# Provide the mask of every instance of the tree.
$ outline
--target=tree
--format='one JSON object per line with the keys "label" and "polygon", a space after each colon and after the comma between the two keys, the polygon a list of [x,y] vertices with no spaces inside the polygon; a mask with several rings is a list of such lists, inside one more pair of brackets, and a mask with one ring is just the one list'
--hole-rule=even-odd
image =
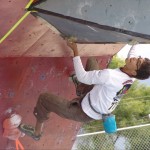
{"label": "tree", "polygon": [[113,69],[121,67],[125,65],[125,61],[124,60],[119,58],[119,57],[116,56],[118,55],[115,55],[112,60],[110,64],[109,63],[109,68]]}

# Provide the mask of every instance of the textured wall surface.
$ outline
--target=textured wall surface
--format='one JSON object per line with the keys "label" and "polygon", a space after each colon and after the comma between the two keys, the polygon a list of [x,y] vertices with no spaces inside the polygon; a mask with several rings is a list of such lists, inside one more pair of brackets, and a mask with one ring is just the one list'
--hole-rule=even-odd
{"label": "textured wall surface", "polygon": [[[72,53],[66,45],[66,42],[61,38],[57,32],[54,32],[49,25],[42,20],[30,15],[0,44],[0,140],[0,149],[7,149],[5,150],[15,149],[15,143],[1,136],[3,132],[2,124],[3,120],[12,113],[15,112],[21,115],[24,123],[29,123],[34,125],[35,119],[32,112],[39,94],[47,91],[67,98],[70,100],[75,97],[75,88],[69,77],[73,70],[72,59]],[[42,150],[47,149],[52,150],[56,149],[57,150],[70,150],[73,144],[76,134],[79,129],[81,124],[61,118],[54,114],[51,114],[49,121],[45,122],[44,134],[40,141],[36,142],[26,136],[20,140],[25,149],[38,150]],[[0,38],[4,36],[7,32],[21,17],[25,12],[24,8],[28,1],[29,0],[1,0],[0,11],[1,11],[0,20]],[[109,44],[105,45],[89,44],[79,44],[80,55],[86,58],[83,58],[84,65],[87,56],[98,56],[102,68],[106,67],[112,55],[118,52],[124,45],[118,44]]]}
{"label": "textured wall surface", "polygon": [[122,1],[114,0],[106,0],[108,1],[100,0],[75,0],[77,1],[71,0],[47,0],[42,3],[36,6],[32,9],[37,11],[37,15],[40,16],[52,24],[62,33],[67,36],[72,35],[76,36],[79,42],[88,43],[92,42],[103,43],[108,43],[127,42],[134,39],[140,42],[150,42],[150,29],[149,25],[150,21],[149,9],[150,1],[146,0],[140,1],[142,0],[120,0]]}
{"label": "textured wall surface", "polygon": [[[21,56],[28,57],[69,57],[73,54],[72,53],[68,47],[67,48],[66,43],[59,35],[59,33],[54,30],[54,28],[44,21],[31,15],[29,15],[0,45],[0,57],[23,57]],[[0,16],[0,20],[4,20],[0,23],[0,40],[12,27],[26,12],[24,8],[28,1],[26,0],[20,0],[8,1],[2,0],[2,5],[0,6],[0,10],[2,10],[2,12]],[[102,44],[103,45],[97,44],[83,44],[79,45],[79,50],[81,50],[80,55],[83,56],[87,56],[94,55],[92,56],[112,55],[120,50],[123,45],[125,44],[110,44],[106,45]]]}
{"label": "textured wall surface", "polygon": [[[73,71],[72,58],[0,58],[0,78],[1,82],[0,87],[0,129],[1,135],[0,133],[1,138],[0,145],[1,149],[8,149],[10,146],[14,148],[14,143],[9,141],[8,139],[2,137],[2,133],[3,131],[2,126],[2,122],[11,112],[15,112],[19,114],[23,117],[23,122],[28,123],[34,125],[35,123],[35,118],[32,113],[39,94],[43,92],[50,92],[63,97],[67,98],[70,100],[76,97],[75,91],[75,87],[72,81],[69,76]],[[27,149],[38,149],[36,150],[47,149],[52,150],[57,149],[66,150],[70,150],[75,139],[76,134],[79,129],[81,124],[76,122],[67,120],[59,117],[55,114],[51,114],[49,120],[45,123],[43,136],[39,142],[34,142],[31,138],[26,136],[20,139],[26,150]],[[108,60],[112,57],[107,56],[105,57],[97,57],[100,63],[101,68],[105,68],[108,64]],[[87,58],[82,58],[84,65]]]}

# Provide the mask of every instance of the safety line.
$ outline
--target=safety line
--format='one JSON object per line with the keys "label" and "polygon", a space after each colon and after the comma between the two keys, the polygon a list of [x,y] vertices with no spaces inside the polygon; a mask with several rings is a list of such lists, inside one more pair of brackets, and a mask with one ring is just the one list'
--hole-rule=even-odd
{"label": "safety line", "polygon": [[28,4],[26,5],[25,9],[28,9],[30,6],[34,1],[35,0],[30,0]]}
{"label": "safety line", "polygon": [[[0,39],[0,44],[14,31],[21,23],[30,13],[32,11],[29,11],[25,13],[15,24],[4,36]],[[25,8],[26,8],[26,9],[30,7],[30,6],[34,1],[35,0],[30,0],[28,4],[27,4]]]}
{"label": "safety line", "polygon": [[[17,139],[16,142],[16,150],[20,150],[18,149],[24,150],[24,148],[20,141]],[[20,148],[19,149],[19,147],[20,147]]]}
{"label": "safety line", "polygon": [[1,43],[14,31],[25,18],[29,15],[31,11],[29,11],[25,13],[13,27],[0,39],[0,43]]}

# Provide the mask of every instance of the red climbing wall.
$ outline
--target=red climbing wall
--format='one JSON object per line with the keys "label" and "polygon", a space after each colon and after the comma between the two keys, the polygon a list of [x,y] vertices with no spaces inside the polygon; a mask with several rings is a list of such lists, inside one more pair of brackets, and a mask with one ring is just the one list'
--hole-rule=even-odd
{"label": "red climbing wall", "polygon": [[[0,82],[1,80],[0,89],[0,122],[2,122],[4,118],[8,115],[10,111],[16,112],[20,114],[23,118],[23,123],[29,123],[33,125],[35,124],[35,119],[32,113],[37,99],[40,93],[45,92],[51,92],[60,96],[68,98],[70,100],[75,97],[75,88],[73,83],[69,76],[73,71],[72,58],[25,58],[22,57],[18,58],[0,58]],[[76,135],[80,127],[80,123],[75,122],[64,119],[59,117],[55,114],[51,114],[50,119],[45,123],[44,130],[44,134],[40,141],[36,142],[31,139],[31,138],[26,136],[19,139],[23,145],[25,149],[31,149],[42,150],[46,149],[53,150],[70,150],[73,144]],[[0,137],[1,141],[0,142],[1,149],[7,149],[15,146],[14,142],[11,142],[5,138]],[[106,57],[98,57],[102,67],[103,68],[107,66],[107,63],[110,57],[108,56]],[[87,58],[83,58],[84,65]],[[0,131],[2,136],[2,126],[0,126],[1,130]]]}

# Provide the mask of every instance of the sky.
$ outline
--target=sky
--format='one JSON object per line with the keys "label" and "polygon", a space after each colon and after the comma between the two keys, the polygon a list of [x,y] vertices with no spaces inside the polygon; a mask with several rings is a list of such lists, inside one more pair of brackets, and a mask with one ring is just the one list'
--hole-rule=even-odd
{"label": "sky", "polygon": [[[137,52],[139,56],[150,58],[150,44],[139,44],[137,47]],[[120,57],[125,58],[126,58],[129,50],[131,46],[132,45],[127,45],[129,44],[126,45],[119,51],[117,55]]]}
{"label": "sky", "polygon": [[[149,58],[150,60],[150,44],[139,44],[137,47],[137,54],[142,57],[147,58]],[[126,58],[129,51],[131,47],[131,45],[128,45],[128,44],[124,46],[117,54],[118,57],[122,58]],[[150,77],[149,79],[141,81],[139,82],[141,82],[149,86],[150,86]]]}

